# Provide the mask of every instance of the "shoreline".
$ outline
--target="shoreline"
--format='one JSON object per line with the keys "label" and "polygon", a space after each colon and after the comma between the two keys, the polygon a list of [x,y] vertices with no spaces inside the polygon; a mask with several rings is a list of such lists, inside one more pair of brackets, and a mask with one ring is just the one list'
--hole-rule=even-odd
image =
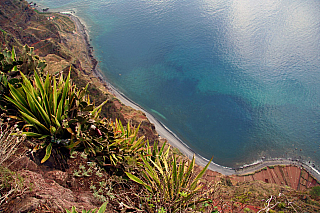
{"label": "shoreline", "polygon": [[[76,16],[74,12],[58,12],[58,13],[66,15],[75,23],[78,32],[83,38],[86,44],[87,50],[93,66],[91,70],[97,78],[98,78],[111,94],[115,96],[119,101],[125,105],[132,107],[134,109],[139,110],[145,113],[150,123],[154,124],[156,132],[168,141],[168,143],[174,147],[179,149],[182,153],[190,159],[191,159],[194,154],[196,164],[203,167],[210,161],[203,157],[194,151],[182,141],[179,137],[153,116],[147,111],[136,103],[131,100],[118,90],[109,82],[106,79],[101,71],[97,67],[98,63],[93,54],[92,47],[89,42],[89,34],[85,25],[81,22],[80,18]],[[305,162],[295,159],[287,158],[289,159],[281,158],[271,158],[269,159],[261,159],[253,163],[236,168],[227,167],[211,162],[208,169],[213,171],[218,172],[224,175],[243,175],[252,174],[268,166],[293,165],[304,169],[317,180],[320,181],[320,172],[311,165],[309,165]]]}

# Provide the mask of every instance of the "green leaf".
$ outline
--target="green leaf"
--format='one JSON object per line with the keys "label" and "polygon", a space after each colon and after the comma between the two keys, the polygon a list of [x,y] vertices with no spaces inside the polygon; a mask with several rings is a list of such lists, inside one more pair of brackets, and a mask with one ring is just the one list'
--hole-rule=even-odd
{"label": "green leaf", "polygon": [[173,164],[173,175],[172,173],[173,177],[173,183],[174,191],[177,191],[178,184],[177,169],[176,158],[177,157],[173,156],[174,161]]}
{"label": "green leaf", "polygon": [[196,184],[197,186],[197,181],[202,177],[209,166],[212,160],[213,160],[213,156],[211,159],[207,164],[197,176],[194,180],[190,187],[192,191],[194,188],[195,190]]}
{"label": "green leaf", "polygon": [[97,118],[100,112],[103,105],[107,103],[108,100],[105,101],[99,105],[99,106],[94,109],[93,108],[92,114],[95,120]]}
{"label": "green leaf", "polygon": [[57,130],[54,126],[50,126],[50,131],[53,136],[55,134]]}
{"label": "green leaf", "polygon": [[[32,113],[24,106],[26,105],[22,105],[24,104],[19,102],[21,101],[12,99],[11,98],[6,96],[6,100],[7,100],[15,105],[19,110],[24,112],[30,115],[32,115]],[[13,91],[9,92],[12,94],[10,95],[13,96],[15,98],[16,98],[13,93],[11,93]]]}
{"label": "green leaf", "polygon": [[22,132],[22,134],[24,134],[29,137],[36,137],[36,138],[44,136],[42,134],[31,132]]}
{"label": "green leaf", "polygon": [[[180,189],[181,184],[183,180],[184,170],[185,166],[185,162],[181,160],[180,162],[179,171],[179,175],[178,182],[179,180],[179,185],[178,185]],[[178,191],[179,193],[179,188]]]}
{"label": "green leaf", "polygon": [[37,73],[38,72],[34,72],[34,78],[36,86],[40,91],[40,92],[43,98],[44,94],[44,88],[42,80],[40,79]]}
{"label": "green leaf", "polygon": [[72,213],[77,213],[76,208],[75,206],[72,206]]}
{"label": "green leaf", "polygon": [[105,213],[108,202],[108,201],[104,203],[103,203],[99,209],[97,213]]}
{"label": "green leaf", "polygon": [[21,111],[20,112],[25,118],[29,123],[37,125],[37,126],[34,127],[39,127],[44,130],[48,132],[50,132],[49,129],[40,122],[35,118]]}
{"label": "green leaf", "polygon": [[[145,158],[141,156],[142,159],[144,163],[146,168],[145,169],[147,175],[150,176],[150,177],[156,184],[160,189],[161,187],[161,180],[160,180],[158,175],[155,169],[152,167],[150,165]],[[155,162],[151,161],[154,164],[152,165],[157,165]],[[157,168],[161,168],[158,166],[157,166]]]}
{"label": "green leaf", "polygon": [[67,146],[65,146],[66,148],[70,150],[74,148],[80,144],[82,142],[80,141],[72,142],[71,140],[71,143]]}
{"label": "green leaf", "polygon": [[63,107],[64,101],[62,100],[60,100],[57,111],[56,115],[56,119],[59,121],[61,121],[62,111],[63,113]]}
{"label": "green leaf", "polygon": [[131,180],[136,182],[144,186],[145,186],[145,188],[151,192],[152,190],[150,186],[145,183],[140,179],[134,175],[131,174],[127,172],[125,172],[126,174]]}
{"label": "green leaf", "polygon": [[50,80],[50,75],[47,75],[45,82],[44,84],[42,80],[38,75],[36,71],[34,73],[34,79],[36,87],[37,88],[39,89],[41,97],[40,105],[43,107],[44,107],[45,114],[47,115],[46,117],[46,121],[47,125],[50,125],[50,117],[51,113],[50,106],[48,100],[52,92],[50,90],[50,84],[49,86]]}
{"label": "green leaf", "polygon": [[[23,80],[24,85],[29,89],[26,91],[33,92],[34,92],[34,87],[33,86],[27,77],[21,72],[20,73],[20,74]],[[32,95],[34,95],[33,93]]]}
{"label": "green leaf", "polygon": [[44,135],[40,137],[39,140],[44,139],[48,137],[50,137],[50,135]]}
{"label": "green leaf", "polygon": [[[29,102],[29,106],[32,107],[32,110],[35,115],[38,112],[40,114],[40,118],[42,118],[44,122],[45,122],[47,127],[49,127],[51,123],[50,118],[46,111],[43,107],[41,103],[40,104],[36,97],[31,96],[28,94],[27,93],[27,98]],[[29,100],[30,99],[32,100]],[[31,102],[32,101],[34,102]]]}
{"label": "green leaf", "polygon": [[81,90],[78,98],[79,98],[80,101],[85,95],[86,94],[89,83],[88,83],[85,88],[84,88]]}
{"label": "green leaf", "polygon": [[42,160],[41,159],[41,163],[43,163],[48,160],[51,154],[52,148],[52,143],[50,143],[46,148],[46,154]]}
{"label": "green leaf", "polygon": [[14,62],[16,60],[16,56],[15,52],[14,47],[12,47],[11,58]]}
{"label": "green leaf", "polygon": [[182,187],[186,187],[186,186],[188,183],[190,179],[191,175],[193,172],[195,161],[195,156],[193,156],[192,160],[189,164],[188,169],[187,167],[186,173],[183,178]]}
{"label": "green leaf", "polygon": [[87,105],[84,109],[81,110],[84,111],[92,111],[94,109],[94,105],[93,104],[89,104],[91,105]]}
{"label": "green leaf", "polygon": [[56,115],[58,114],[56,114],[57,112],[57,100],[58,102],[57,97],[58,97],[57,94],[57,90],[56,85],[57,83],[55,77],[53,77],[53,87],[54,85],[53,92],[53,114]]}

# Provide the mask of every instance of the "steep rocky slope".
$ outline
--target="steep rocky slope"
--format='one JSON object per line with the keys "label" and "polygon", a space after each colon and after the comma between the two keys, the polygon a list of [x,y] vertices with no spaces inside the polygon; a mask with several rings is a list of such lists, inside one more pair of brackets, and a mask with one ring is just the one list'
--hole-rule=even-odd
{"label": "steep rocky slope", "polygon": [[[108,87],[100,78],[96,68],[97,62],[93,57],[93,51],[86,37],[84,27],[74,18],[66,15],[49,13],[41,14],[34,11],[26,1],[14,0],[0,0],[0,38],[1,48],[14,46],[18,51],[25,44],[34,47],[36,53],[48,62],[47,71],[54,73],[61,70],[68,72],[71,68],[73,81],[80,87],[89,83],[90,95],[98,104],[107,99],[110,101],[103,107],[102,116],[120,120],[125,124],[130,121],[133,125],[141,124],[140,135],[145,135],[151,142],[159,138],[153,127],[144,114],[124,105],[108,92]],[[24,183],[29,192],[7,203],[3,210],[10,212],[26,212],[30,211],[43,212],[61,212],[66,208],[70,209],[72,205],[86,209],[97,207],[101,204],[93,195],[87,183],[91,181],[100,182],[99,178],[95,176],[87,179],[74,177],[73,173],[84,159],[78,157],[74,160],[69,161],[70,168],[64,172],[36,164],[25,155],[9,167],[24,178]],[[241,200],[237,198],[250,191],[258,193],[246,201],[251,202],[250,211],[256,211],[259,207],[263,207],[264,201],[261,201],[261,197],[267,198],[280,192],[289,194],[300,205],[306,205],[316,213],[319,209],[319,203],[308,204],[310,198],[306,192],[301,193],[294,190],[303,190],[319,184],[315,179],[302,169],[293,166],[268,167],[250,175],[226,177],[216,172],[207,171],[205,180],[209,182],[214,181],[219,182],[215,191],[215,205],[224,206],[218,202],[224,201],[225,206],[230,206],[232,200]],[[119,204],[111,203],[109,208]],[[132,188],[137,187],[133,183]]]}
{"label": "steep rocky slope", "polygon": [[10,48],[15,47],[18,53],[23,45],[27,44],[35,48],[35,53],[44,59],[48,64],[47,71],[54,73],[61,70],[69,71],[71,66],[73,81],[80,86],[84,86],[89,82],[89,90],[92,97],[98,105],[108,98],[109,102],[104,107],[101,115],[113,119],[117,118],[125,124],[130,121],[133,125],[141,124],[141,135],[144,134],[151,142],[157,138],[153,125],[149,123],[145,115],[141,112],[136,111],[122,104],[113,96],[109,94],[105,85],[97,76],[96,66],[97,62],[92,55],[92,49],[83,34],[85,30],[81,24],[77,22],[78,26],[66,16],[57,14],[53,15],[49,13],[45,14],[37,14],[26,1],[14,0],[2,0],[0,3],[0,42],[3,48]]}

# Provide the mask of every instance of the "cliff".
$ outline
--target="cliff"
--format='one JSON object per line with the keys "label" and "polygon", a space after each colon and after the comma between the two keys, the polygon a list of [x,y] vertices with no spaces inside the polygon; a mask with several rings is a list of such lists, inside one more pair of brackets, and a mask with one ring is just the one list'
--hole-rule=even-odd
{"label": "cliff", "polygon": [[0,40],[2,45],[2,49],[15,47],[18,53],[22,46],[26,44],[33,47],[37,55],[46,60],[48,65],[46,70],[50,73],[61,69],[68,71],[70,66],[72,67],[72,78],[74,82],[80,86],[84,86],[89,82],[89,89],[92,99],[94,99],[97,105],[108,99],[109,101],[104,107],[101,115],[108,118],[121,120],[125,124],[130,121],[133,125],[141,124],[141,134],[145,135],[150,141],[154,141],[157,137],[153,125],[149,122],[144,114],[122,104],[112,95],[108,91],[104,82],[98,77],[96,69],[97,61],[93,58],[92,49],[85,36],[85,29],[78,20],[74,22],[67,16],[59,14],[52,14],[48,13],[40,14],[36,12],[31,7],[26,1],[15,0],[11,1],[0,1],[0,25],[2,30],[0,33]]}
{"label": "cliff", "polygon": [[[111,94],[107,84],[103,80],[97,68],[97,62],[93,56],[93,49],[90,45],[84,27],[77,18],[68,15],[48,13],[39,13],[32,9],[26,1],[14,0],[1,0],[0,5],[0,39],[2,49],[6,47],[10,49],[14,46],[18,52],[24,44],[34,47],[36,53],[49,64],[46,69],[49,73],[54,73],[58,70],[69,71],[70,67],[72,79],[79,87],[84,87],[88,82],[90,95],[97,105],[108,99],[102,110],[101,116],[113,119],[119,119],[125,124],[129,122],[136,126],[141,123],[140,133],[152,142],[159,139],[154,127],[148,120],[145,114],[122,104],[116,97]],[[89,209],[99,206],[102,202],[92,192],[92,185],[99,186],[101,182],[109,179],[105,188],[114,188],[115,191],[105,191],[111,199],[109,205],[110,212],[138,211],[128,201],[133,188],[138,188],[137,184],[121,187],[115,183],[117,179],[105,173],[102,177],[96,173],[88,177],[83,175],[77,176],[73,173],[85,164],[85,169],[89,169],[85,157],[79,153],[67,162],[69,167],[65,172],[37,164],[24,154],[26,150],[31,149],[30,145],[26,145],[16,154],[22,156],[18,159],[9,160],[10,169],[17,172],[24,180],[24,184],[29,187],[27,191],[11,199],[1,207],[2,211],[9,212],[63,212],[65,208],[76,206],[80,209]],[[276,166],[263,169],[252,174],[239,176],[235,175],[228,177],[212,171],[207,171],[204,181],[208,184],[214,182],[213,199],[211,206],[216,206],[221,212],[236,211],[242,212],[247,211],[256,212],[263,207],[267,199],[280,193],[286,194],[285,198],[278,198],[283,203],[287,204],[294,201],[296,206],[305,208],[310,212],[320,211],[320,204],[309,196],[307,189],[317,185],[317,181],[305,170],[296,166]],[[200,171],[200,166],[195,169]]]}

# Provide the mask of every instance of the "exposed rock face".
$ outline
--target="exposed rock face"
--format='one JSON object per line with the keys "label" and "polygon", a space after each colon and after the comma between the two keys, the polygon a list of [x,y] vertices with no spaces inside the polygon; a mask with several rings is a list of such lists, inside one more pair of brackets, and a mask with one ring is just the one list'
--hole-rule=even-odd
{"label": "exposed rock face", "polygon": [[41,204],[41,200],[33,197],[28,197],[24,198],[17,198],[14,202],[12,206],[13,207],[8,210],[10,211],[20,213],[25,212],[29,212],[33,211]]}
{"label": "exposed rock face", "polygon": [[38,14],[32,9],[26,1],[12,0],[2,0],[0,3],[0,25],[2,30],[0,34],[1,45],[7,47],[18,47],[27,44],[30,46],[35,46],[37,49],[41,47],[45,46],[45,48],[37,53],[41,56],[45,56],[46,54],[53,53],[57,54],[64,58],[68,58],[68,55],[62,52],[60,47],[57,43],[61,42],[57,27],[53,23],[47,22],[45,17]]}
{"label": "exposed rock face", "polygon": [[8,207],[7,212],[30,212],[40,208],[38,206],[47,206],[52,211],[59,212],[63,212],[67,209],[71,209],[72,206],[77,206],[78,210],[84,209],[89,210],[97,207],[98,202],[90,191],[83,191],[75,192],[64,186],[74,187],[73,177],[64,172],[58,170],[46,171],[44,167],[39,167],[27,157],[23,157],[15,164],[10,166],[20,170],[16,173],[23,178],[23,184],[26,191],[22,196],[15,199]]}

